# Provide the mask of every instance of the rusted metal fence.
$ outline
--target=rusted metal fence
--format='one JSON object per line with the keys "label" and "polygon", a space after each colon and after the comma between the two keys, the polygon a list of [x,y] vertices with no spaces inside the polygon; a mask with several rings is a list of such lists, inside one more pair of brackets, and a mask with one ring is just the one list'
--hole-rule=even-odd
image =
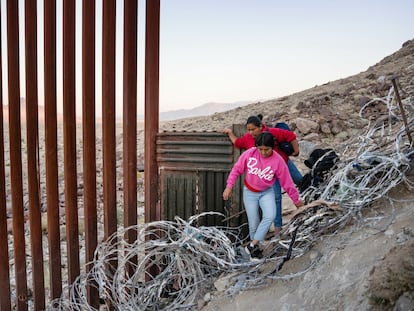
{"label": "rusted metal fence", "polygon": [[[38,21],[36,0],[6,0],[6,12],[7,36],[0,39],[7,41],[7,93],[3,88],[5,80],[0,82],[0,92],[4,107],[0,111],[0,285],[0,310],[44,310],[48,302],[61,296],[64,287],[73,283],[82,271],[88,272],[99,238],[105,239],[118,230],[117,206],[123,205],[123,227],[137,224],[137,7],[137,0],[124,0],[123,25],[123,54],[116,54],[116,0],[102,0],[102,18],[97,19],[95,0],[82,0],[82,41],[75,31],[76,1],[63,0],[63,33],[57,33],[56,0],[43,0],[43,20]],[[173,218],[177,215],[183,218],[206,211],[218,211],[228,216],[242,210],[240,188],[236,187],[232,203],[226,206],[221,197],[227,176],[237,155],[226,135],[218,133],[158,133],[160,0],[146,0],[145,74],[145,164],[144,168],[145,190],[145,222]],[[123,202],[119,205],[117,189],[117,144],[115,110],[115,59],[123,58],[123,77],[122,164]],[[80,43],[82,52],[82,93],[81,146],[77,142],[79,138],[76,110],[76,73],[75,48]],[[38,73],[38,26],[39,22],[43,23],[44,72]],[[87,298],[91,306],[99,308],[99,295],[94,284],[90,284]],[[39,104],[39,76],[44,78],[44,113]],[[102,46],[96,46],[96,20],[102,20]],[[58,89],[63,89],[63,120],[58,117]],[[24,33],[19,31],[19,5],[24,5]],[[102,139],[102,163],[98,162],[97,139]],[[95,97],[98,82],[102,87],[102,104]],[[220,224],[222,218],[213,217],[206,220],[207,225]],[[102,64],[96,64],[96,49],[102,49]],[[102,123],[98,123],[95,112],[98,107],[102,109]],[[95,74],[97,65],[102,67],[102,80],[98,80]],[[63,50],[57,50],[57,36],[63,37]],[[131,230],[125,240],[132,242],[138,237]],[[21,80],[25,78],[26,92],[21,96]],[[61,70],[64,83],[59,87],[57,75]],[[60,52],[64,66],[58,69],[57,60]],[[22,61],[20,55],[24,55],[24,77],[20,76]],[[4,78],[2,58],[0,56],[0,79]],[[97,185],[98,171],[102,173],[102,186]],[[97,137],[97,126],[102,126],[102,137]],[[111,266],[116,267],[118,259],[114,256]],[[241,218],[233,218],[234,224],[239,224]],[[239,127],[234,130],[239,134],[245,129]],[[97,196],[103,197],[102,204],[98,204]],[[58,138],[63,131],[63,145]],[[11,218],[12,230],[7,228]],[[24,51],[19,45],[24,41]],[[83,209],[83,217],[78,213]],[[84,230],[80,231],[83,222]]]}
{"label": "rusted metal fence", "polygon": [[[102,18],[96,18],[96,5],[94,0],[82,0],[82,33],[78,35],[75,30],[76,1],[63,0],[63,28],[61,34],[57,30],[57,9],[55,0],[43,0],[43,20],[38,20],[37,14],[38,2],[34,0],[7,0],[1,10],[5,11],[7,30],[5,41],[6,51],[1,50],[2,55],[7,55],[7,75],[3,74],[3,58],[0,57],[1,78],[7,76],[7,81],[0,81],[0,89],[3,107],[0,111],[0,282],[0,310],[44,310],[47,302],[61,295],[64,286],[72,283],[82,270],[89,270],[92,266],[81,264],[92,261],[99,237],[97,194],[97,173],[96,126],[102,126],[103,223],[104,239],[117,230],[115,82],[115,58],[123,58],[123,169],[124,226],[129,226],[137,223],[137,32],[138,0],[124,0],[123,25],[123,56],[115,51],[117,0],[102,0]],[[145,182],[150,185],[158,182],[158,174],[146,175],[156,171],[155,150],[155,141],[152,137],[158,130],[158,96],[159,30],[160,0],[147,0],[145,7],[146,12],[145,81],[145,130],[149,133],[146,140]],[[75,46],[82,45],[82,143],[81,148],[77,145],[76,94],[76,81]],[[43,23],[44,71],[38,74],[38,23]],[[84,240],[85,256],[80,254],[79,210],[78,201],[82,197],[84,216]],[[95,99],[96,86],[99,82],[102,86],[102,124],[96,122],[95,110],[100,104]],[[43,78],[44,86],[44,124],[39,122],[39,76]],[[146,209],[149,221],[155,220],[156,197],[150,189]],[[57,108],[57,89],[63,89],[63,120],[60,124]],[[88,299],[93,306],[99,307],[98,292],[91,286],[88,292]],[[102,21],[102,46],[96,46],[96,20]],[[24,31],[20,32],[19,5],[24,6]],[[97,65],[95,51],[102,48],[102,64]],[[97,66],[102,66],[102,80],[96,80],[95,71]],[[58,135],[61,125],[63,133],[63,146],[59,146]],[[63,47],[61,51],[57,49],[57,37],[62,37]],[[24,78],[26,87],[26,94],[21,94],[21,82]],[[63,67],[58,69],[57,58],[61,52]],[[61,71],[64,85],[58,85],[57,75]],[[12,232],[8,231],[8,219],[12,219]],[[40,126],[44,126],[44,136],[39,135]],[[44,158],[39,158],[40,149],[45,150]],[[132,235],[125,238],[132,242],[137,237]],[[59,158],[59,152],[63,148],[63,160]],[[9,86],[4,93],[4,82]],[[64,212],[64,224],[60,222]],[[63,239],[61,227],[65,228]],[[63,195],[60,186],[63,182]],[[19,76],[22,71],[26,77]]]}

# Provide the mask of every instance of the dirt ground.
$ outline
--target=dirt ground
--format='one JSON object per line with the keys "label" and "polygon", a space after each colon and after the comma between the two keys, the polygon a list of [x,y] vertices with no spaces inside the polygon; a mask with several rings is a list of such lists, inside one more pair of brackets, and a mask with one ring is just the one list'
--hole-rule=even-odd
{"label": "dirt ground", "polygon": [[[284,280],[272,280],[266,285],[257,289],[241,291],[234,298],[219,292],[212,292],[210,302],[201,309],[205,311],[230,310],[234,311],[255,310],[414,310],[414,193],[402,185],[391,191],[389,200],[385,198],[378,201],[365,211],[365,215],[332,236],[325,236],[304,256],[286,262],[280,272],[287,276],[296,274],[298,276]],[[297,273],[306,270],[312,260],[321,256],[316,265],[304,274]]]}

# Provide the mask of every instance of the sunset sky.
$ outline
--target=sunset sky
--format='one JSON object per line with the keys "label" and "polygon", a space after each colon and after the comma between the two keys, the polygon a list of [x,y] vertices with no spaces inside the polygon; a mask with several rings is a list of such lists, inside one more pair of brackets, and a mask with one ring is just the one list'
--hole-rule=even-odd
{"label": "sunset sky", "polygon": [[[240,101],[254,101],[276,98],[365,71],[369,67],[400,48],[404,42],[414,38],[414,1],[408,0],[387,1],[383,0],[358,0],[337,1],[333,0],[293,1],[264,0],[161,0],[160,67],[160,111],[192,108],[209,102],[228,103]],[[144,94],[144,49],[145,1],[139,0],[138,97],[139,113],[142,113]],[[123,1],[117,0],[117,15],[117,85],[117,114],[122,113],[122,29]],[[100,61],[102,1],[97,1],[97,79],[101,74]],[[5,69],[6,45],[5,24],[6,0],[1,0],[3,69]],[[62,0],[57,0],[58,53],[61,49]],[[43,70],[43,60],[39,58],[39,103],[42,104],[43,88],[42,74]],[[81,33],[81,1],[77,0],[77,33]],[[77,81],[81,82],[80,43],[77,46]],[[38,19],[43,20],[43,1],[38,1]],[[58,99],[61,95],[61,70],[58,69]],[[79,82],[77,112],[81,111],[81,90]],[[43,55],[43,37],[39,36],[39,55]],[[97,101],[101,98],[101,88],[97,82]],[[22,19],[24,10],[24,1],[19,0]],[[39,21],[39,33],[43,33],[43,24]],[[4,88],[8,89],[6,79],[3,75]],[[63,60],[58,56],[58,66]],[[21,88],[24,95],[24,80]],[[81,42],[80,35],[76,42]],[[101,113],[97,108],[97,116]]]}

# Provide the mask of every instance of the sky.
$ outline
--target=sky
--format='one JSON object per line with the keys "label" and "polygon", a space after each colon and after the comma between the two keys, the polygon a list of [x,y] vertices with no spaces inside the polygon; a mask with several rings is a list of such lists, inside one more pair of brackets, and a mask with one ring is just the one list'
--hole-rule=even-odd
{"label": "sky", "polygon": [[[160,25],[160,111],[190,109],[210,102],[227,103],[273,99],[362,72],[399,49],[404,42],[414,38],[414,0],[346,0],[298,0],[294,1],[262,0],[161,0]],[[138,1],[138,113],[143,113],[144,99],[144,67],[145,1]],[[123,0],[117,0],[117,69],[116,112],[118,116],[122,113],[122,30]],[[61,102],[61,91],[62,77],[61,68],[62,58],[59,52],[62,48],[61,23],[62,0],[57,0],[58,101]],[[81,113],[81,35],[76,38],[77,79],[77,113]],[[102,43],[101,30],[102,0],[97,0],[97,79],[101,76],[101,55],[99,47]],[[1,12],[3,70],[7,70],[5,24],[6,0],[0,0]],[[39,35],[39,104],[43,99],[43,59],[43,37]],[[43,34],[43,0],[38,0],[39,34]],[[77,22],[77,34],[81,34],[81,0],[76,0]],[[97,82],[97,116],[101,115],[100,107],[101,89]],[[24,0],[19,0],[20,19],[23,20]],[[21,26],[20,47],[24,52],[23,22]],[[24,59],[22,51],[21,56],[21,78],[24,77]],[[7,91],[7,78],[3,75],[3,87]],[[24,94],[25,83],[23,78],[20,91]]]}

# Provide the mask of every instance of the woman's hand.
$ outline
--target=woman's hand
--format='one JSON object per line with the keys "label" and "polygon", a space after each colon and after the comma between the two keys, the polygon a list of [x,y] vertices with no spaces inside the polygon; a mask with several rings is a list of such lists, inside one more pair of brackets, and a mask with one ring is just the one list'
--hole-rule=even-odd
{"label": "woman's hand", "polygon": [[299,144],[296,138],[295,140],[294,140],[290,142],[293,148],[293,153],[289,156],[293,156],[295,157],[299,156],[300,151],[299,146]]}
{"label": "woman's hand", "polygon": [[224,128],[223,130],[222,128],[222,133],[227,134],[232,143],[234,144],[237,139],[237,137],[233,132],[232,130],[228,128]]}
{"label": "woman's hand", "polygon": [[232,189],[227,187],[226,187],[223,193],[223,198],[224,200],[228,200],[232,193]]}

